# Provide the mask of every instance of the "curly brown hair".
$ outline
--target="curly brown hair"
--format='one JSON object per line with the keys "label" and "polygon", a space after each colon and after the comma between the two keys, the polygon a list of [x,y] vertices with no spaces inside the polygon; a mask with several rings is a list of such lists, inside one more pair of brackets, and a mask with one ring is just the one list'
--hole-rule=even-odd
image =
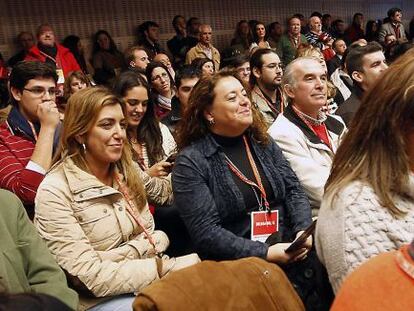
{"label": "curly brown hair", "polygon": [[[249,89],[242,80],[239,79],[235,71],[221,71],[209,78],[201,79],[194,88],[191,93],[187,107],[184,112],[182,119],[178,125],[176,138],[178,149],[181,150],[195,141],[207,135],[210,131],[208,122],[204,115],[205,110],[212,105],[216,96],[215,89],[219,81],[224,78],[233,77],[239,81],[244,87],[248,94],[249,99],[251,100]],[[252,104],[253,123],[247,130],[255,141],[260,144],[265,145],[269,144],[269,137],[267,134],[267,127],[261,114],[256,107]]]}

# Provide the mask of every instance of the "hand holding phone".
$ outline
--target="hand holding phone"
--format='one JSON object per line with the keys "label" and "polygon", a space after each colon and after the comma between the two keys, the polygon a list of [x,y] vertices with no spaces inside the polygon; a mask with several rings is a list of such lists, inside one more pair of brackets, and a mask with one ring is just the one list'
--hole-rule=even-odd
{"label": "hand holding phone", "polygon": [[290,253],[295,251],[301,248],[308,238],[314,233],[316,226],[316,221],[318,220],[314,220],[310,226],[293,242],[290,245],[285,251],[286,253]]}
{"label": "hand holding phone", "polygon": [[169,155],[165,161],[170,163],[174,163],[177,156],[177,153],[172,153],[174,154]]}

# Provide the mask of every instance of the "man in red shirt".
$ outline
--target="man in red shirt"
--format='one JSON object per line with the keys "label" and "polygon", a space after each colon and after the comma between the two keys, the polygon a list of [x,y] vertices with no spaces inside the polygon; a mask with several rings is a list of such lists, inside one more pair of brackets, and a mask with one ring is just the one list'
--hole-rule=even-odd
{"label": "man in red shirt", "polygon": [[324,187],[329,175],[334,155],[346,128],[344,123],[339,117],[325,114],[322,109],[327,103],[327,76],[326,71],[317,60],[311,57],[300,57],[291,62],[286,68],[282,83],[284,91],[288,98],[288,105],[283,113],[279,115],[268,131],[278,144],[296,174],[308,197],[311,204],[313,216],[317,215],[324,191]]}
{"label": "man in red shirt", "polygon": [[44,175],[51,165],[53,151],[57,146],[58,136],[59,114],[56,104],[56,83],[58,78],[54,69],[50,65],[39,62],[20,62],[14,68],[10,76],[10,85],[11,99],[13,107],[6,121],[0,124],[0,187],[14,192],[24,203],[30,216],[33,211],[34,200],[38,186],[43,179]]}

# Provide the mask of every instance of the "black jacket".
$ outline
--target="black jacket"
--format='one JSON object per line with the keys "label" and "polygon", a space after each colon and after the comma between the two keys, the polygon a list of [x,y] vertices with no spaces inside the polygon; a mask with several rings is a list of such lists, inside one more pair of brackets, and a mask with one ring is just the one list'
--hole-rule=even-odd
{"label": "black jacket", "polygon": [[[253,256],[266,258],[268,247],[265,243],[250,240],[250,216],[247,211],[242,194],[235,183],[231,172],[225,160],[225,153],[209,133],[207,136],[199,140],[182,150],[176,160],[172,175],[172,180],[174,195],[174,205],[178,210],[188,230],[198,252],[202,257],[215,260],[228,259],[235,259]],[[309,202],[295,174],[275,142],[271,140],[268,146],[263,146],[251,141],[252,148],[263,169],[264,173],[270,184],[276,201],[281,203],[276,207],[279,211],[279,226],[283,241],[291,240],[297,232],[306,229],[311,223],[311,211]]]}
{"label": "black jacket", "polygon": [[337,115],[341,116],[347,127],[349,127],[349,125],[354,117],[359,108],[361,104],[361,100],[363,95],[363,91],[359,86],[355,85],[354,86],[352,90],[351,96],[339,106],[338,110],[336,112]]}
{"label": "black jacket", "polygon": [[175,95],[172,99],[171,104],[171,112],[160,121],[167,126],[173,136],[175,137],[176,127],[179,121],[181,120],[180,103],[177,97]]}

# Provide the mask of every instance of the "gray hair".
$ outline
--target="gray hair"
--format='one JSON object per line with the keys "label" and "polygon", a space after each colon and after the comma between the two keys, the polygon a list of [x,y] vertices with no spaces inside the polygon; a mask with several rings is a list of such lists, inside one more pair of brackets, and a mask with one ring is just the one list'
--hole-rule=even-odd
{"label": "gray hair", "polygon": [[282,78],[282,84],[283,86],[288,84],[292,86],[295,86],[297,81],[294,75],[295,69],[294,71],[295,64],[299,63],[306,60],[311,60],[316,61],[319,65],[319,60],[314,57],[308,56],[305,56],[294,59],[292,62],[289,63],[285,69],[284,74]]}

